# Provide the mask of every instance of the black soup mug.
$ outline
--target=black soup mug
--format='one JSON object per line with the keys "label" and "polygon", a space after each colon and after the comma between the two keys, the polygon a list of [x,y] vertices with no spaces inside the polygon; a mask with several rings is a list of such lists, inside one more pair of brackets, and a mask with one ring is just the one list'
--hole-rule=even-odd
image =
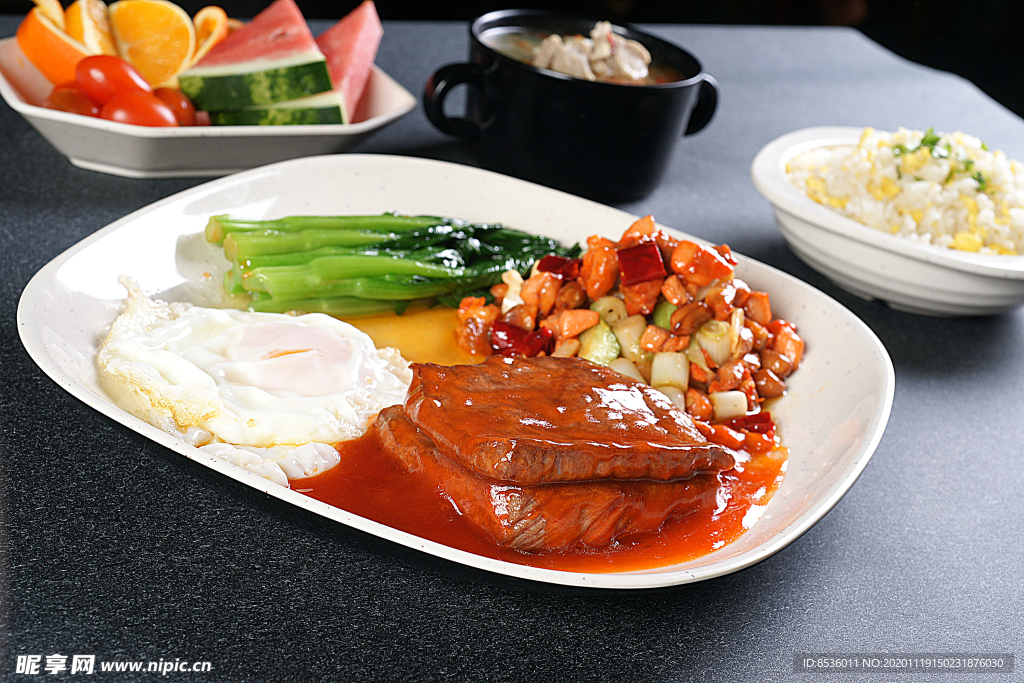
{"label": "black soup mug", "polygon": [[[614,33],[642,43],[652,55],[652,63],[659,63],[679,73],[683,79],[650,85],[630,85],[584,80],[532,66],[488,47],[488,36],[522,29],[564,35],[589,34],[594,20],[539,10],[504,10],[484,14],[470,25],[470,62],[445,65],[432,74],[425,85],[424,102],[427,118],[442,131],[468,140],[478,161],[483,167],[604,202],[620,202],[643,198],[659,184],[679,138],[702,130],[713,116],[717,103],[717,83],[690,53],[661,39],[626,27],[614,26]],[[465,117],[449,117],[444,110],[445,100],[456,86],[467,85]]]}

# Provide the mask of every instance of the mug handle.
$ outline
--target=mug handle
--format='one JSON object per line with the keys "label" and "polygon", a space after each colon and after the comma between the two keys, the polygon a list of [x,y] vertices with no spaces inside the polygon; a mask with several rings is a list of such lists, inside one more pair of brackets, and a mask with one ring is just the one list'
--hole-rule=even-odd
{"label": "mug handle", "polygon": [[716,109],[718,96],[718,85],[716,80],[708,74],[703,74],[703,79],[700,84],[697,101],[692,111],[684,136],[689,136],[703,129],[710,121]]}
{"label": "mug handle", "polygon": [[457,63],[443,66],[429,76],[425,86],[423,96],[425,112],[429,120],[441,131],[458,137],[473,138],[479,135],[480,129],[479,124],[466,117],[448,117],[444,111],[444,102],[454,87],[465,84],[483,91],[480,69],[471,63]]}

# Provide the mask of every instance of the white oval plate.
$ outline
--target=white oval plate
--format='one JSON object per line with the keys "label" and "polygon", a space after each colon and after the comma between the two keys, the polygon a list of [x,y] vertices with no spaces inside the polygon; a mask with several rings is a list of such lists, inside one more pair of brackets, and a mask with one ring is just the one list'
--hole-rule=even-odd
{"label": "white oval plate", "polygon": [[816,147],[857,144],[863,129],[848,127],[815,127],[796,131],[780,137],[765,146],[753,160],[751,174],[755,187],[773,206],[780,231],[798,257],[847,291],[864,298],[883,300],[895,309],[933,316],[989,315],[1004,312],[1024,304],[1024,256],[984,255],[914,242],[864,225],[812,200],[788,181],[785,170],[787,162],[798,154]]}
{"label": "white oval plate", "polygon": [[116,282],[121,273],[135,278],[149,296],[215,306],[220,275],[227,263],[217,249],[204,241],[203,230],[210,214],[225,213],[252,218],[269,218],[292,214],[366,214],[393,211],[412,214],[450,215],[481,222],[498,222],[572,243],[595,233],[616,237],[636,218],[625,212],[498,174],[449,163],[391,156],[339,155],[292,160],[209,182],[146,207],[100,230],[47,264],[28,284],[19,304],[18,321],[22,341],[34,361],[61,386],[95,409],[160,444],[243,483],[319,515],[451,561],[510,576],[564,585],[628,589],[659,587],[702,580],[733,572],[765,559],[799,537],[834,506],[862,472],[881,437],[890,412],[894,388],[894,369],[882,344],[861,321],[829,297],[793,277],[740,255],[737,274],[755,288],[770,292],[775,314],[794,321],[807,343],[805,362],[789,380],[789,394],[772,407],[784,442],[791,450],[788,473],[761,517],[743,537],[711,554],[682,564],[635,573],[572,573],[502,562],[446,547],[370,521],[271,483],[187,445],[117,408],[98,386],[94,362],[97,346],[121,308],[125,292]]}
{"label": "white oval plate", "polygon": [[136,178],[220,176],[287,159],[348,151],[374,133],[412,111],[417,105],[416,97],[375,66],[352,123],[343,125],[215,126],[164,128],[136,126],[52,110],[40,106],[53,86],[24,55],[13,37],[0,40],[0,96],[74,165],[89,170]]}

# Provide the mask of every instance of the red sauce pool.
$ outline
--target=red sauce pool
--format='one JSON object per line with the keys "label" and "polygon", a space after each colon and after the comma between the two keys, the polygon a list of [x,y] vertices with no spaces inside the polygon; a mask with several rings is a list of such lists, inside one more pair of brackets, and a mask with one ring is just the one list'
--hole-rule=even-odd
{"label": "red sauce pool", "polygon": [[460,516],[453,504],[443,496],[436,483],[419,474],[406,471],[399,461],[384,454],[371,430],[368,436],[341,444],[341,464],[312,478],[291,482],[294,490],[357,515],[428,540],[471,553],[507,562],[557,570],[594,573],[635,571],[672,565],[705,555],[741,536],[757,518],[783,478],[787,451],[782,447],[768,454],[754,456],[734,469],[718,475],[722,483],[715,509],[699,509],[687,517],[667,522],[659,533],[638,535],[604,550],[554,552],[530,554],[498,546],[487,534]]}

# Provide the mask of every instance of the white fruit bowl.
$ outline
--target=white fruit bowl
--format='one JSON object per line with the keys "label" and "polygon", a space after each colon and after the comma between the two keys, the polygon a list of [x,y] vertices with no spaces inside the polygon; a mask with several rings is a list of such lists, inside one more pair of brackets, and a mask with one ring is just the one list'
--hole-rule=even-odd
{"label": "white fruit bowl", "polygon": [[374,133],[412,111],[417,105],[416,97],[375,66],[352,124],[257,126],[205,126],[166,128],[136,126],[39,107],[53,86],[22,53],[14,37],[0,40],[0,94],[10,107],[24,116],[39,133],[76,166],[95,171],[135,178],[220,176],[287,159],[348,151]]}
{"label": "white fruit bowl", "polygon": [[776,139],[763,148],[754,159],[751,171],[754,186],[773,206],[780,232],[800,259],[845,290],[863,298],[882,300],[895,309],[931,316],[970,316],[1003,313],[1024,304],[1024,256],[984,255],[913,242],[861,224],[812,200],[788,181],[785,172],[786,163],[797,155],[815,147],[858,143],[862,129],[849,127],[819,127],[799,130]]}

